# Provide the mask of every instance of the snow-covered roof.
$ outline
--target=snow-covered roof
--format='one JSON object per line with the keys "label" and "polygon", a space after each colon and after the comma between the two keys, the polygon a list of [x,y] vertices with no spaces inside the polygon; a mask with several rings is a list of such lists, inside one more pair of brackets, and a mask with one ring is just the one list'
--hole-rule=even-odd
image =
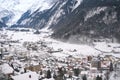
{"label": "snow-covered roof", "polygon": [[84,74],[82,75],[86,74],[87,76],[88,72],[89,71],[81,71],[81,74]]}
{"label": "snow-covered roof", "polygon": [[68,55],[61,53],[53,53],[52,55],[58,58],[59,58],[62,57],[60,58],[67,57],[68,57]]}
{"label": "snow-covered roof", "polygon": [[6,64],[4,64],[0,66],[1,68],[2,73],[7,74],[13,73],[13,68],[9,66],[9,65],[5,63]]}
{"label": "snow-covered roof", "polygon": [[[35,72],[29,72],[27,73],[21,74],[16,76],[12,76],[12,79],[15,80],[38,80],[39,75]],[[29,77],[31,74],[31,78]]]}

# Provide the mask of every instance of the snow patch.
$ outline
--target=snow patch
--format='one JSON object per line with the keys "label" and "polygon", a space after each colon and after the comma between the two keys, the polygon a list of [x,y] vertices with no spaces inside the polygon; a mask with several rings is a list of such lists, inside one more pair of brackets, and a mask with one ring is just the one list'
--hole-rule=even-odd
{"label": "snow patch", "polygon": [[[68,2],[66,1],[64,2],[60,5],[58,9],[55,13],[50,19],[48,23],[45,27],[44,29],[48,29],[51,25],[56,23],[57,22],[59,17],[62,15],[63,11],[61,8],[63,7],[61,6],[63,6]],[[59,4],[59,3],[60,2],[56,3]]]}
{"label": "snow patch", "polygon": [[73,8],[72,11],[74,10],[80,5],[83,0],[76,0],[77,2]]}
{"label": "snow patch", "polygon": [[108,8],[106,7],[97,7],[96,9],[90,10],[87,14],[85,18],[85,21],[87,21],[87,20],[95,15],[100,13],[100,12],[105,10],[106,9]]}

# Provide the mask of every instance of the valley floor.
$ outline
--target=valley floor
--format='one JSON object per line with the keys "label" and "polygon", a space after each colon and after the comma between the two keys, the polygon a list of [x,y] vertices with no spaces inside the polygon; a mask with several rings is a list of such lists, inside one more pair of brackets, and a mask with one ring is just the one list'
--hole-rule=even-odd
{"label": "valley floor", "polygon": [[120,73],[120,44],[118,43],[95,42],[94,41],[93,46],[67,43],[61,42],[50,38],[50,32],[44,31],[40,31],[40,34],[38,34],[32,29],[16,29],[14,30],[6,30],[0,31],[0,71],[1,77],[0,75],[0,80],[6,78],[6,79],[19,80],[87,80],[97,80],[97,77],[102,78],[102,80],[119,80],[120,77],[118,73]]}

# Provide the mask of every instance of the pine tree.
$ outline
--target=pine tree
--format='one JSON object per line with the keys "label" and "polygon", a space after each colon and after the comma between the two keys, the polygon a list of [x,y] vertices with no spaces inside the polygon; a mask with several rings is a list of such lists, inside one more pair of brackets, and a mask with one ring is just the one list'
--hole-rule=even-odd
{"label": "pine tree", "polygon": [[59,71],[58,72],[60,77],[63,77],[64,75],[64,70],[63,72],[62,68],[58,68]]}
{"label": "pine tree", "polygon": [[111,61],[110,65],[110,69],[108,70],[113,71],[113,63]]}
{"label": "pine tree", "polygon": [[41,71],[40,74],[41,75],[44,73]]}
{"label": "pine tree", "polygon": [[75,76],[79,76],[80,70],[79,68],[75,68],[74,70],[74,74]]}
{"label": "pine tree", "polygon": [[109,80],[109,76],[110,72],[108,70],[105,75],[106,76],[106,80]]}
{"label": "pine tree", "polygon": [[99,80],[99,75],[97,75],[96,80]]}
{"label": "pine tree", "polygon": [[63,72],[62,68],[58,68],[58,73],[59,73],[58,77],[59,79],[57,80],[62,80],[64,75],[64,70]]}
{"label": "pine tree", "polygon": [[102,76],[101,77],[100,75],[99,80],[102,80]]}
{"label": "pine tree", "polygon": [[82,78],[82,80],[87,80],[87,78],[85,74]]}
{"label": "pine tree", "polygon": [[53,78],[56,80],[57,77],[55,73],[53,76]]}
{"label": "pine tree", "polygon": [[48,79],[51,78],[51,71],[49,69],[47,72],[47,77]]}

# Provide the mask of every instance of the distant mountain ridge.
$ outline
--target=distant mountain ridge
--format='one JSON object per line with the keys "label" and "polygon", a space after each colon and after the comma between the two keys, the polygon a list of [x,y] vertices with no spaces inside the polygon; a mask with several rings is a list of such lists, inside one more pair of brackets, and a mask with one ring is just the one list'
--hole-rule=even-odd
{"label": "distant mountain ridge", "polygon": [[28,16],[24,16],[29,12],[27,12],[24,14],[23,15],[19,20],[17,23],[20,25],[22,25],[26,27],[31,27],[31,26],[35,28],[39,28],[40,29],[44,27],[48,27],[49,28],[55,25],[62,19],[67,15],[70,13],[76,8],[80,5],[81,0],[60,0],[60,1],[58,0],[51,8],[42,12],[39,12],[39,9],[37,10],[32,14]]}
{"label": "distant mountain ridge", "polygon": [[59,22],[56,26],[58,26],[52,30],[54,30],[54,32],[53,37],[61,39],[62,38],[68,39],[72,36],[80,35],[77,37],[86,36],[86,41],[89,37],[91,39],[98,38],[102,38],[100,37],[107,38],[115,38],[119,40],[120,41],[120,10],[120,0],[91,0],[93,1],[89,0],[83,0],[83,1],[79,7],[71,14],[67,15],[67,17]]}
{"label": "distant mountain ridge", "polygon": [[18,21],[22,14],[23,14],[27,11],[30,10],[31,12],[31,14],[38,9],[40,10],[38,11],[44,11],[42,10],[48,9],[52,6],[55,1],[56,3],[56,0],[0,0],[0,19],[4,18],[8,18],[7,19],[4,23],[9,26],[14,25],[12,24],[16,24],[17,20]]}

